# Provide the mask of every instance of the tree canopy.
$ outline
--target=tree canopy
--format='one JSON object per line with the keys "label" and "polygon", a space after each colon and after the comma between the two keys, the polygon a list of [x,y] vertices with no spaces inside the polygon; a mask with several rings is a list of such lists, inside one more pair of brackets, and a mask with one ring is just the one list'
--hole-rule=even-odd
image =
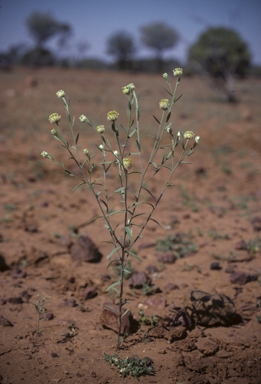
{"label": "tree canopy", "polygon": [[129,63],[133,56],[136,51],[136,49],[134,41],[132,37],[129,33],[122,31],[118,31],[110,37],[107,41],[107,53],[115,57],[118,63],[119,69],[127,69],[129,65]]}

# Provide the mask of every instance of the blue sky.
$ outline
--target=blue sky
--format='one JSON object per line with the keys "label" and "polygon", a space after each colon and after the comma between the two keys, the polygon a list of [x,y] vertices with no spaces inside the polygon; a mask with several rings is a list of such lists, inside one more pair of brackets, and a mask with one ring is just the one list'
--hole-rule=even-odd
{"label": "blue sky", "polygon": [[[261,65],[261,46],[260,42],[261,30],[260,18],[261,14],[261,0],[166,0],[161,2],[157,0],[43,0],[0,0],[0,51],[5,51],[12,45],[23,43],[33,46],[33,42],[26,28],[26,20],[33,11],[50,12],[59,21],[69,23],[73,30],[73,35],[68,44],[67,54],[78,55],[77,47],[80,43],[89,42],[89,47],[85,54],[88,57],[95,57],[108,60],[106,53],[106,41],[114,33],[120,30],[130,32],[137,42],[138,49],[138,56],[148,56],[152,54],[148,49],[142,47],[139,42],[139,33],[140,27],[156,21],[162,21],[176,29],[180,36],[180,41],[174,48],[166,52],[165,57],[174,57],[182,61],[186,60],[186,53],[190,44],[194,43],[200,34],[208,27],[224,26],[235,29],[249,46],[252,54],[253,62]],[[50,41],[49,47],[55,48],[55,41]]]}

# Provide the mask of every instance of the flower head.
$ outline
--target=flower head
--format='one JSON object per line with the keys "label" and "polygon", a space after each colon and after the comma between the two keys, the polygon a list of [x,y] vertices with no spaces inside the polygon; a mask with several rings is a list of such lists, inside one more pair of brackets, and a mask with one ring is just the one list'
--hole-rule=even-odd
{"label": "flower head", "polygon": [[88,149],[83,149],[83,153],[88,157],[89,157],[89,153]]}
{"label": "flower head", "polygon": [[87,122],[88,119],[87,118],[85,115],[81,115],[79,118],[80,121],[83,122]]}
{"label": "flower head", "polygon": [[58,123],[61,119],[61,115],[57,114],[58,113],[54,113],[50,115],[49,118],[50,123],[52,124],[56,123],[57,125]]}
{"label": "flower head", "polygon": [[45,151],[44,150],[41,154],[42,157],[45,158],[51,158],[51,156]]}
{"label": "flower head", "polygon": [[168,74],[166,73],[164,73],[163,76],[164,79],[168,81]]}
{"label": "flower head", "polygon": [[51,132],[54,136],[57,136],[57,131],[54,129],[52,129]]}
{"label": "flower head", "polygon": [[128,95],[130,92],[130,90],[128,86],[124,86],[123,88],[122,86],[122,90],[124,94]]}
{"label": "flower head", "polygon": [[186,131],[184,134],[184,138],[188,140],[192,139],[195,135],[194,134],[192,131]]}
{"label": "flower head", "polygon": [[123,160],[123,164],[124,168],[126,171],[130,170],[132,166],[132,162],[130,158],[124,158]]}
{"label": "flower head", "polygon": [[103,134],[103,133],[105,130],[104,125],[99,125],[101,126],[97,126],[97,128],[96,128],[99,133],[102,134]]}
{"label": "flower head", "polygon": [[111,111],[107,113],[107,118],[108,120],[113,122],[117,120],[119,115],[119,113],[115,111]]}
{"label": "flower head", "polygon": [[159,103],[159,107],[164,110],[167,110],[169,105],[169,100],[167,99],[162,99]]}
{"label": "flower head", "polygon": [[175,68],[173,71],[174,76],[181,76],[183,73],[183,69],[181,68]]}
{"label": "flower head", "polygon": [[58,98],[62,98],[65,97],[65,92],[62,90],[61,90],[56,93],[56,94]]}
{"label": "flower head", "polygon": [[195,142],[198,143],[200,140],[200,136],[196,136],[195,138]]}

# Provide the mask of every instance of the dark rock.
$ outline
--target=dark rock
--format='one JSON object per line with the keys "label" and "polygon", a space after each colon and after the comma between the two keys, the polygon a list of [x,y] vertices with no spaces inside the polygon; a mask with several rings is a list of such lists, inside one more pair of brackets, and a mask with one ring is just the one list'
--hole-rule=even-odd
{"label": "dark rock", "polygon": [[0,305],[2,305],[6,304],[6,300],[2,298],[0,298]]}
{"label": "dark rock", "polygon": [[70,247],[72,244],[72,240],[70,236],[64,236],[66,237],[62,237],[57,240],[57,244],[58,244],[64,247],[70,248]]}
{"label": "dark rock", "polygon": [[29,294],[27,290],[25,290],[21,292],[20,295],[20,296],[26,300],[26,302],[28,302],[32,295]]}
{"label": "dark rock", "polygon": [[71,248],[71,256],[74,261],[98,262],[102,259],[102,255],[96,246],[90,238],[86,236],[81,236],[77,241]]}
{"label": "dark rock", "polygon": [[168,292],[172,290],[179,289],[179,286],[176,284],[170,282],[166,284],[163,288],[164,290]]}
{"label": "dark rock", "polygon": [[55,358],[59,356],[55,353],[53,353],[51,354],[52,358]]}
{"label": "dark rock", "polygon": [[41,202],[40,205],[42,207],[48,207],[49,206],[49,202],[45,200]]}
{"label": "dark rock", "polygon": [[186,328],[187,329],[192,329],[194,325],[194,323],[191,318],[189,314],[186,310],[180,310],[176,315],[175,314],[171,320],[170,319],[169,325],[174,326],[178,326],[180,325]]}
{"label": "dark rock", "polygon": [[0,272],[3,272],[9,269],[9,267],[6,263],[4,258],[0,253]]}
{"label": "dark rock", "polygon": [[64,300],[63,304],[61,305],[69,307],[73,307],[77,306],[76,300],[72,298],[70,299]]}
{"label": "dark rock", "polygon": [[165,308],[167,303],[166,299],[150,299],[150,298],[145,301],[146,304],[153,307],[157,307],[163,309]]}
{"label": "dark rock", "polygon": [[91,287],[87,288],[83,291],[82,296],[84,299],[85,300],[91,299],[97,296],[96,288],[94,287]]}
{"label": "dark rock", "polygon": [[253,226],[254,231],[258,232],[261,231],[261,218],[257,216],[255,216],[251,221],[251,223]]}
{"label": "dark rock", "polygon": [[210,269],[213,270],[218,270],[222,269],[222,268],[219,263],[220,262],[213,262],[212,264],[211,262]]}
{"label": "dark rock", "polygon": [[[116,305],[112,303],[104,303],[102,313],[100,317],[100,320],[103,326],[107,328],[111,329],[117,333],[118,331],[118,315],[119,307]],[[121,321],[121,329],[120,331],[121,335],[129,334],[130,332],[132,317],[133,319],[131,312],[129,311],[126,313],[126,308],[122,307],[121,310],[121,315],[125,314],[122,318]]]}
{"label": "dark rock", "polygon": [[8,299],[7,298],[7,302],[11,304],[22,304],[23,302],[21,297],[12,297]]}
{"label": "dark rock", "polygon": [[185,295],[184,302],[187,311],[195,322],[200,325],[206,326],[223,325],[227,326],[236,323],[234,322],[239,322],[241,318],[236,313],[236,309],[234,304],[232,300],[226,295],[220,294],[211,295],[205,292],[199,291],[191,291],[190,293]]}
{"label": "dark rock", "polygon": [[146,273],[142,271],[143,272],[138,272],[133,274],[129,280],[128,278],[128,283],[130,287],[140,289],[142,288],[144,284],[148,284],[149,285],[151,284],[151,280]]}
{"label": "dark rock", "polygon": [[247,250],[247,245],[245,241],[244,240],[240,240],[242,241],[237,242],[235,246],[235,249],[238,250]]}
{"label": "dark rock", "polygon": [[172,264],[176,261],[176,257],[174,253],[170,252],[167,252],[167,253],[159,255],[158,254],[157,260],[160,262],[165,263]]}
{"label": "dark rock", "polygon": [[109,274],[105,274],[101,276],[101,281],[106,281],[111,280],[111,276]]}
{"label": "dark rock", "polygon": [[19,269],[14,270],[13,274],[12,278],[13,276],[13,279],[17,279],[24,278],[27,276],[27,273],[18,268]]}
{"label": "dark rock", "polygon": [[159,270],[156,266],[152,265],[148,265],[146,268],[146,272],[147,271],[151,274],[160,272],[159,271]]}
{"label": "dark rock", "polygon": [[258,278],[258,274],[253,274],[242,272],[235,272],[230,275],[230,279],[231,283],[240,284],[238,285],[243,285],[247,283],[252,281],[256,281]]}
{"label": "dark rock", "polygon": [[1,315],[0,316],[0,325],[3,326],[10,326],[12,327],[13,325],[9,320],[5,318]]}

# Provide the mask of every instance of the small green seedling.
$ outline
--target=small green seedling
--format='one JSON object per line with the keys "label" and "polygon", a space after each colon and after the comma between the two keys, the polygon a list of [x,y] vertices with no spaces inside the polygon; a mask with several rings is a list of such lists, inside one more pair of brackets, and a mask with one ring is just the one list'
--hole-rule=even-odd
{"label": "small green seedling", "polygon": [[42,301],[41,302],[40,295],[41,294],[38,294],[36,303],[30,303],[33,304],[36,310],[37,314],[37,325],[36,330],[38,334],[39,330],[39,322],[42,320],[41,315],[42,314],[46,312],[47,310],[48,309],[44,308],[46,297],[43,297]]}
{"label": "small green seedling", "polygon": [[144,311],[145,310],[141,309],[140,310],[138,313],[140,317],[139,322],[139,324],[144,325],[157,325],[158,321],[158,319],[157,317],[153,315],[151,316],[151,320],[146,316],[145,315]]}

